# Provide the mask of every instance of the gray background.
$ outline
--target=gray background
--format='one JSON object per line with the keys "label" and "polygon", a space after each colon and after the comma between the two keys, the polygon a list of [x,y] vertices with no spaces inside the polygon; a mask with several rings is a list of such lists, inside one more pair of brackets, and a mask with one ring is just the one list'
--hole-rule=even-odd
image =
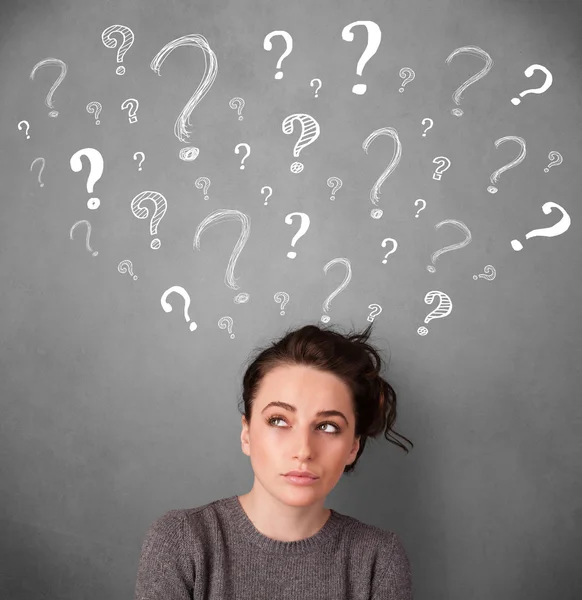
{"label": "gray background", "polygon": [[[0,317],[1,478],[0,596],[11,600],[132,598],[141,541],[149,524],[168,509],[192,507],[250,490],[253,474],[240,448],[239,388],[248,352],[290,327],[320,320],[324,300],[342,283],[346,269],[336,264],[325,274],[322,267],[337,256],[350,259],[354,277],[328,308],[332,322],[345,328],[366,326],[370,303],[381,304],[373,339],[391,358],[388,376],[400,399],[397,429],[416,444],[409,456],[382,439],[369,445],[354,476],[341,479],[327,506],[400,534],[410,556],[417,600],[574,599],[582,595],[580,343],[581,197],[580,11],[576,2],[467,0],[258,2],[94,1],[2,3],[0,59],[1,92]],[[196,48],[177,48],[166,60],[158,78],[148,65],[165,43],[192,32],[206,36],[220,66],[214,85],[192,113],[191,142],[201,150],[196,162],[181,162],[173,123],[204,74],[203,52]],[[219,208],[239,209],[251,218],[251,233],[233,271],[249,303],[234,304],[235,291],[224,284],[225,269],[240,232],[240,222],[221,223],[201,234],[201,250],[193,250],[193,231],[210,212]],[[301,152],[302,174],[289,173],[298,133],[282,134],[282,119],[296,112],[307,112],[320,122],[321,137]],[[371,220],[369,191],[393,156],[393,139],[381,135],[365,154],[362,142],[378,127],[395,127],[403,144],[402,160],[380,189],[381,220]],[[158,227],[162,248],[151,250],[148,222],[131,214],[131,198],[148,189],[165,195],[169,207]],[[69,168],[71,154],[87,146],[101,150],[106,169],[94,189],[102,204],[95,212],[86,208],[88,163],[80,174]],[[460,54],[447,66],[445,58],[465,44],[483,47],[496,62],[490,73],[464,91],[460,118],[451,115],[453,92],[485,64],[479,58]],[[351,44],[340,39],[344,25],[365,18],[380,24],[381,46],[358,78],[355,67],[366,45],[366,29],[357,27]],[[125,76],[115,75],[117,50],[104,47],[100,32],[116,22],[133,28],[136,41],[124,56]],[[526,232],[555,224],[560,214],[544,215],[540,207],[549,199],[562,205],[573,219],[570,229],[560,237],[524,239]],[[515,143],[494,148],[495,139],[517,134],[528,142],[525,161],[501,175],[496,196],[486,191],[491,173],[516,156]],[[450,316],[429,322],[425,338],[415,332],[431,309],[423,300],[431,289],[446,292],[454,304]],[[60,71],[45,66],[30,80],[31,67],[48,56],[66,61],[69,72],[52,97],[59,116],[51,119],[43,100]],[[465,248],[443,254],[428,273],[431,253],[464,237],[451,226],[433,229],[443,219],[458,219],[470,228],[474,240]],[[513,107],[510,98],[543,82],[540,72],[527,80],[523,70],[537,62],[553,72],[553,87]],[[271,53],[262,49],[265,35],[281,28],[293,35],[294,49],[283,62],[283,80],[273,79],[284,40],[275,37]],[[190,315],[199,328],[190,332],[180,296],[170,295],[173,313],[163,312],[160,297],[172,285],[182,285],[191,296]],[[310,214],[311,228],[296,244],[297,259],[285,257],[300,223],[285,224],[285,215],[296,210]],[[453,163],[440,182],[432,179],[434,156],[447,155]],[[130,96],[139,99],[138,122],[130,125],[120,103]],[[83,218],[92,223],[90,255],[81,226],[70,240],[70,226]],[[243,171],[233,147],[241,141],[252,146]],[[417,77],[399,94],[401,67],[414,68]],[[384,265],[383,238],[394,237],[400,245]],[[208,202],[193,184],[199,175],[211,178]],[[99,126],[84,107],[94,99],[103,104]],[[564,162],[544,174],[551,149],[561,152]],[[332,203],[326,181],[332,175],[344,180]],[[116,269],[122,259],[132,259],[137,281]],[[31,162],[40,155],[46,159],[41,188]],[[272,296],[280,290],[291,295],[283,316]],[[496,280],[472,279],[489,263],[497,269]],[[245,98],[242,122],[228,103],[233,96]],[[234,339],[216,324],[224,315],[232,317]],[[16,127],[21,118],[30,121],[30,140]],[[147,154],[140,173],[132,156],[139,149]],[[324,82],[316,99],[309,81],[317,76]],[[266,207],[259,189],[266,184],[274,189]],[[369,85],[363,97],[350,92],[358,81]],[[432,117],[435,126],[422,138],[424,117]],[[509,246],[514,237],[525,245],[520,253]],[[427,200],[417,219],[417,197]]]}

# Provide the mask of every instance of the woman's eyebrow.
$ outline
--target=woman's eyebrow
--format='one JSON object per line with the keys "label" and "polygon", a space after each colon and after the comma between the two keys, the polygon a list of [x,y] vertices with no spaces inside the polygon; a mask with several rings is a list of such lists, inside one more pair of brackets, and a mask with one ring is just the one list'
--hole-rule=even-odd
{"label": "woman's eyebrow", "polygon": [[[297,408],[294,406],[285,402],[279,401],[272,401],[265,406],[261,412],[261,414],[268,408],[272,406],[276,406],[293,412],[297,412]],[[321,410],[316,413],[316,416],[337,416],[343,418],[347,425],[349,425],[348,419],[346,417],[343,413],[337,410]]]}

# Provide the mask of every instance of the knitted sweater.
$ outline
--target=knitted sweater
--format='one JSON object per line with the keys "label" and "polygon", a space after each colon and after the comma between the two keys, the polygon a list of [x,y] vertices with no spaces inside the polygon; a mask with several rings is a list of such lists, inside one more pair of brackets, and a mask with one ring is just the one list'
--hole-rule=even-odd
{"label": "knitted sweater", "polygon": [[310,537],[295,541],[280,541],[265,536],[253,525],[236,495],[215,501],[197,508],[170,510],[153,522],[142,541],[134,600],[413,600],[410,565],[406,552],[397,534],[367,524],[331,509],[330,517],[320,530]]}

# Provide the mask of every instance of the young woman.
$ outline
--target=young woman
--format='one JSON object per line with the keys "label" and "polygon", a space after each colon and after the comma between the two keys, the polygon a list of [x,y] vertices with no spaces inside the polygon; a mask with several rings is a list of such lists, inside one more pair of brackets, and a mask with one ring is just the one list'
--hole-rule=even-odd
{"label": "young woman", "polygon": [[324,507],[326,498],[344,473],[352,473],[369,439],[384,433],[387,440],[408,452],[406,446],[392,436],[396,413],[396,393],[381,376],[382,360],[377,350],[368,343],[372,323],[363,332],[344,335],[327,326],[308,325],[291,331],[255,354],[243,377],[242,452],[249,456],[254,473],[254,485],[248,493],[221,499],[197,508],[168,511],[150,526],[142,545],[134,600],[413,600],[410,562],[398,535]]}

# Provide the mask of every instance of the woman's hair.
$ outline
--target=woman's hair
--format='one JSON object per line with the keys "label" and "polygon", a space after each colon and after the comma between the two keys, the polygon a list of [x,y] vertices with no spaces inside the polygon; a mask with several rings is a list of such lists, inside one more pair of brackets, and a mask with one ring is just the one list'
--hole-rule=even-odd
{"label": "woman's hair", "polygon": [[271,370],[279,366],[304,365],[337,375],[350,389],[356,418],[355,436],[360,436],[360,446],[355,460],[344,468],[344,473],[351,473],[364,450],[368,437],[375,438],[384,432],[386,439],[408,452],[406,446],[393,437],[392,433],[413,445],[411,441],[394,431],[393,426],[396,419],[396,394],[391,386],[380,374],[383,364],[379,352],[367,342],[371,334],[372,322],[362,333],[352,332],[345,335],[332,330],[331,326],[307,325],[295,330],[288,330],[283,337],[262,348],[258,348],[249,359],[250,363],[243,377],[242,399],[246,421],[250,425],[253,404],[262,379]]}

